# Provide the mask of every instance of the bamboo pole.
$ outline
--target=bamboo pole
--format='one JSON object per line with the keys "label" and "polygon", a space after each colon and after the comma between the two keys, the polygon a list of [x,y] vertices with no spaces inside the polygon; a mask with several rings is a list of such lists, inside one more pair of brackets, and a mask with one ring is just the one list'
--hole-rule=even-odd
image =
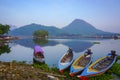
{"label": "bamboo pole", "polygon": [[62,75],[49,73],[45,72],[38,72],[42,74],[52,75],[53,76],[65,78],[67,76]]}

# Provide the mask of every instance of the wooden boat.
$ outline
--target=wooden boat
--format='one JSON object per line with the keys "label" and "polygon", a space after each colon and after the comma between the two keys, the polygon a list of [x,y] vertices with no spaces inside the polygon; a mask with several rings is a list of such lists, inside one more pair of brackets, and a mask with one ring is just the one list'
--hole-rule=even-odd
{"label": "wooden boat", "polygon": [[44,54],[43,56],[44,51],[42,49],[39,45],[36,45],[34,48],[34,55],[33,59],[38,62],[44,62],[45,58],[44,60]]}
{"label": "wooden boat", "polygon": [[82,55],[77,58],[73,63],[70,68],[70,76],[73,76],[81,72],[82,71],[91,64],[92,60],[92,55],[85,56],[83,53]]}
{"label": "wooden boat", "polygon": [[99,59],[92,64],[81,73],[81,75],[76,76],[80,78],[81,76],[85,76],[83,77],[88,76],[95,76],[99,74],[101,74],[105,72],[112,67],[112,65],[116,62],[117,56],[112,57],[114,58],[108,59],[108,57],[107,56],[103,57]]}
{"label": "wooden boat", "polygon": [[60,59],[58,63],[58,68],[60,73],[61,73],[71,65],[73,61],[73,56],[74,58],[73,54],[74,56],[73,52],[66,52]]}

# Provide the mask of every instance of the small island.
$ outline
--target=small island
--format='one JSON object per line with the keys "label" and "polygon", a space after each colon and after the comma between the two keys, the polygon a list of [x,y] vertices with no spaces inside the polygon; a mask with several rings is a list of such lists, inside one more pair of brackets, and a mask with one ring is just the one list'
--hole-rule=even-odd
{"label": "small island", "polygon": [[36,30],[38,31],[34,31],[33,36],[34,38],[39,39],[44,39],[48,38],[48,33],[49,35],[48,31],[44,30]]}

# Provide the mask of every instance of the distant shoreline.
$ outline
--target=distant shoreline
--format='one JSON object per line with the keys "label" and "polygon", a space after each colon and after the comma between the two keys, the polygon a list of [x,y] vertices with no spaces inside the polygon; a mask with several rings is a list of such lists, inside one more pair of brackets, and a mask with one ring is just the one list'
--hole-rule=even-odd
{"label": "distant shoreline", "polygon": [[[120,36],[49,36],[46,38],[44,39],[75,39],[86,38],[90,38],[93,39],[91,38],[96,39],[120,39]],[[20,39],[31,38],[35,38],[32,36],[0,36],[0,40],[13,40]],[[38,39],[39,39],[39,38],[38,37]],[[41,38],[40,37],[40,39],[41,39]]]}
{"label": "distant shoreline", "polygon": [[0,36],[0,40],[10,40],[19,39],[19,37],[7,36]]}

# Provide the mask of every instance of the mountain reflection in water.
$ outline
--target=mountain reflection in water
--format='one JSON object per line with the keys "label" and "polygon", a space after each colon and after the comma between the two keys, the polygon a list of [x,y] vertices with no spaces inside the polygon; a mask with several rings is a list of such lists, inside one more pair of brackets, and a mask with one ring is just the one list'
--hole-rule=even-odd
{"label": "mountain reflection in water", "polygon": [[[36,44],[42,46],[42,47],[47,46],[54,46],[60,44],[62,44],[73,49],[75,52],[81,52],[87,49],[87,48],[91,48],[89,47],[93,46],[93,43],[86,41],[81,40],[77,41],[72,40],[70,41],[66,41],[68,40],[61,42],[58,41],[60,40],[53,40],[55,39],[46,41],[44,40],[40,40],[26,39],[21,39],[16,41],[15,42],[15,43],[25,47],[32,48],[33,49]],[[43,42],[44,42],[44,43],[40,43]],[[35,42],[36,41],[38,42]],[[45,43],[45,42],[46,42],[47,43]]]}
{"label": "mountain reflection in water", "polygon": [[71,48],[76,52],[81,52],[87,49],[88,48],[90,48],[93,44],[91,42],[83,41],[71,41],[69,42],[65,42],[62,44],[66,45]]}

